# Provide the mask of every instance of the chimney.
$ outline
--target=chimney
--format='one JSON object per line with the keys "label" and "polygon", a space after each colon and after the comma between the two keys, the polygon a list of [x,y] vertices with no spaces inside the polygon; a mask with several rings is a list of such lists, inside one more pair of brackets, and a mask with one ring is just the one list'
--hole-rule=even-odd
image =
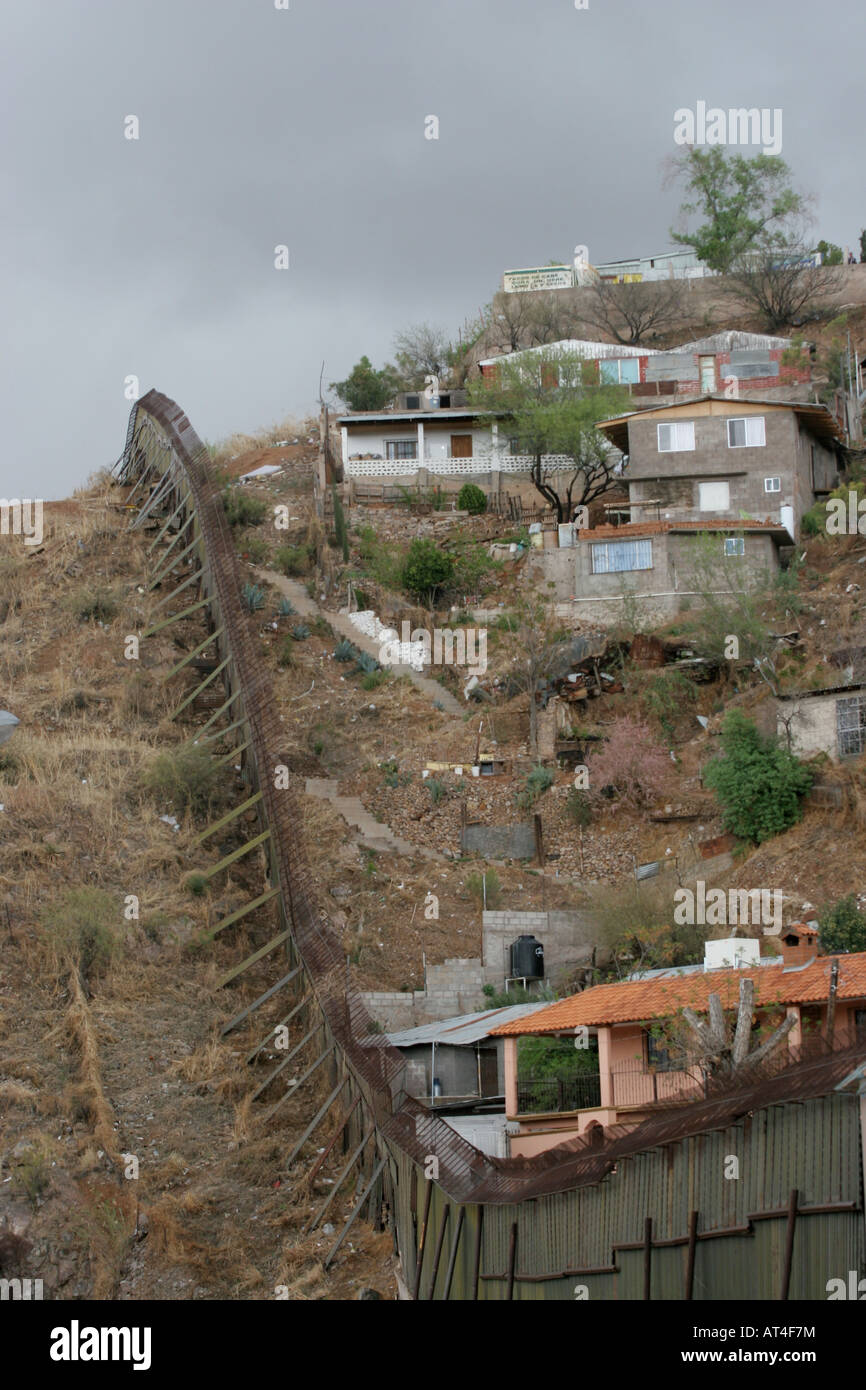
{"label": "chimney", "polygon": [[794,923],[783,928],[780,939],[784,966],[786,968],[802,966],[815,959],[818,953],[818,932],[816,924]]}

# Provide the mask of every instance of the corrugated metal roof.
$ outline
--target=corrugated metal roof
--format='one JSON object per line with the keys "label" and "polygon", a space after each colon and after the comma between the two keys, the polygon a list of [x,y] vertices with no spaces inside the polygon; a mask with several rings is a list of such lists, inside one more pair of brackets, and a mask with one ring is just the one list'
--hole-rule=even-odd
{"label": "corrugated metal roof", "polygon": [[539,1003],[518,1005],[458,1016],[394,1033],[388,1034],[388,1041],[395,1047],[410,1047],[434,1042],[452,1045],[468,1045],[489,1036],[491,1029],[499,1025],[506,1025],[547,1007],[547,1001]]}
{"label": "corrugated metal roof", "polygon": [[640,346],[608,343],[585,340],[567,339],[548,344],[544,344],[480,360],[479,365],[484,366],[496,364],[506,358],[516,358],[543,353],[572,354],[587,360],[633,357],[649,357],[657,355],[661,350]]}
{"label": "corrugated metal roof", "polygon": [[684,344],[668,351],[686,353],[690,352],[703,353],[727,352],[732,350],[763,349],[783,349],[791,345],[791,339],[783,337],[731,330],[727,330]]}

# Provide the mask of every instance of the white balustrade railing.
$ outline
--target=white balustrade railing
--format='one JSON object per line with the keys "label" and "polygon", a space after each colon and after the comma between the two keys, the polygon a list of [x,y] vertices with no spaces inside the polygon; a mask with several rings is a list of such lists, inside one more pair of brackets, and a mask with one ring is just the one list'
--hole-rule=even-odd
{"label": "white balustrade railing", "polygon": [[[466,475],[491,472],[514,473],[528,473],[535,463],[534,456],[502,454],[498,456],[486,455],[454,458],[396,459],[349,459],[344,466],[345,476],[350,477],[390,477],[413,476],[423,469],[433,476]],[[545,455],[542,459],[542,471],[546,474],[573,471],[576,465],[570,456]]]}

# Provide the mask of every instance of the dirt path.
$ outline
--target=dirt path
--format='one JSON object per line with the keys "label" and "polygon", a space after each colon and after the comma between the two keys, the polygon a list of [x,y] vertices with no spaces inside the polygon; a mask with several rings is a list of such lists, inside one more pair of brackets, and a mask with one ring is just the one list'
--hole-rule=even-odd
{"label": "dirt path", "polygon": [[[291,601],[301,616],[310,617],[323,616],[335,631],[378,660],[380,647],[378,642],[361,632],[351,621],[347,612],[342,611],[337,613],[321,608],[317,602],[309,597],[304,586],[297,581],[262,567],[255,567],[254,572],[258,578],[272,584]],[[445,712],[462,717],[467,712],[453,694],[438,682],[406,665],[397,665],[390,667],[396,676],[406,675],[416,688]]]}
{"label": "dirt path", "polygon": [[360,831],[357,844],[378,852],[391,852],[410,857],[419,857],[444,862],[445,856],[437,851],[414,844],[395,835],[386,824],[378,821],[367,811],[359,798],[338,795],[338,782],[334,779],[307,778],[305,788],[306,794],[329,801],[348,824]]}

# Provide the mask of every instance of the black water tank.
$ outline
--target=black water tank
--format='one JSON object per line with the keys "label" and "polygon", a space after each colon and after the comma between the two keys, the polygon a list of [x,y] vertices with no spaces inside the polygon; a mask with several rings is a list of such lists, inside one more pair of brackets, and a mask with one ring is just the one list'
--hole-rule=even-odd
{"label": "black water tank", "polygon": [[544,977],[544,949],[541,943],[532,935],[522,935],[510,948],[512,977],[523,977],[533,979],[540,979]]}

